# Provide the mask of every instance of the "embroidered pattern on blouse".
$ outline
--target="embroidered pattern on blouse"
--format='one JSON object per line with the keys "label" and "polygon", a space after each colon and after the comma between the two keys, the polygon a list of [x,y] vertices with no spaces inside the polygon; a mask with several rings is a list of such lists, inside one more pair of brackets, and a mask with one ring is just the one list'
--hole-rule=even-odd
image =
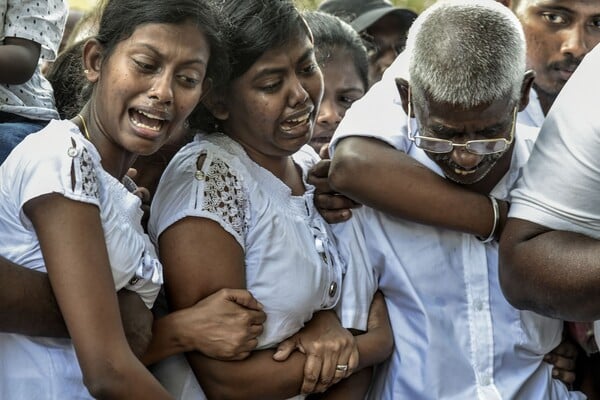
{"label": "embroidered pattern on blouse", "polygon": [[204,200],[202,206],[203,209],[221,217],[224,222],[229,224],[232,229],[242,238],[247,228],[246,214],[247,206],[247,199],[239,179],[230,169],[228,165],[222,160],[218,159],[213,159],[208,168],[204,167],[205,171],[204,179],[205,183],[204,190]]}
{"label": "embroidered pattern on blouse", "polygon": [[82,192],[87,196],[99,198],[99,194],[98,181],[96,173],[91,156],[85,147],[82,147],[81,156],[79,161],[79,167],[81,172],[82,186]]}

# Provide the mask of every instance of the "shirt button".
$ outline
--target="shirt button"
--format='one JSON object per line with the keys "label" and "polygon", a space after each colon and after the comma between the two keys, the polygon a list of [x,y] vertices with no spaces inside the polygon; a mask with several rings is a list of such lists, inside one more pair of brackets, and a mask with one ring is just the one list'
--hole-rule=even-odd
{"label": "shirt button", "polygon": [[482,311],[483,307],[483,305],[482,301],[478,300],[476,301],[474,306],[475,306],[476,311]]}
{"label": "shirt button", "polygon": [[334,281],[330,284],[328,293],[330,297],[334,297],[337,291],[337,286],[338,286],[336,282]]}
{"label": "shirt button", "polygon": [[204,172],[200,170],[197,170],[194,175],[196,180],[200,180],[198,181],[204,180],[205,176]]}
{"label": "shirt button", "polygon": [[72,157],[76,157],[78,155],[78,151],[77,148],[73,147],[69,147],[71,148],[68,148],[67,153],[68,156],[74,158]]}

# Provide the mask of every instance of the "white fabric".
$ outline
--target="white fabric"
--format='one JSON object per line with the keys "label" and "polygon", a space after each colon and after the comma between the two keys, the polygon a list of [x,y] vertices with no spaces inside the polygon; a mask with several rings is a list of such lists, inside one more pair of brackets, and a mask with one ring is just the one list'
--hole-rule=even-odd
{"label": "white fabric", "polygon": [[24,84],[16,85],[0,84],[0,111],[14,114],[33,119],[48,120],[59,117],[55,107],[52,87],[40,71],[40,67],[44,61],[52,61],[56,58],[68,14],[68,5],[66,0],[0,0],[0,43],[7,37],[18,37],[36,42],[41,45],[40,60],[32,78]]}
{"label": "white fabric", "polygon": [[529,102],[527,106],[523,111],[519,112],[517,120],[520,123],[528,126],[539,127],[543,124],[545,117],[536,90],[532,88],[529,94]]}
{"label": "white fabric", "polygon": [[[267,317],[263,333],[259,338],[258,349],[271,348],[298,331],[316,310],[334,308],[340,296],[345,265],[337,251],[331,230],[313,206],[314,187],[306,183],[307,166],[312,164],[309,150],[304,149],[299,156],[306,190],[303,196],[292,196],[289,188],[271,173],[251,160],[240,145],[223,134],[215,133],[196,137],[193,142],[182,148],[169,164],[162,177],[153,201],[149,226],[150,235],[155,243],[162,232],[180,219],[190,216],[210,219],[218,223],[237,240],[245,255],[247,288],[263,304]],[[157,376],[177,398],[197,398],[199,390],[189,366],[188,379],[183,380],[172,371],[183,367],[159,367]],[[352,302],[352,315],[345,313],[342,323],[347,327],[365,330],[370,302],[370,298]],[[197,170],[197,160],[202,153],[205,157],[201,170]],[[329,293],[333,284],[336,288],[335,293]],[[350,274],[350,279],[363,275]],[[183,357],[176,357],[184,363]]]}
{"label": "white fabric", "polygon": [[[515,399],[544,400],[585,398],[579,393],[569,392],[563,384],[551,376],[552,366],[543,362],[543,356],[561,341],[562,322],[513,308],[504,298],[497,277],[497,242],[483,244],[471,235],[414,223],[391,217],[365,206],[353,214],[359,222],[376,278],[385,297],[394,333],[394,352],[390,360],[378,369],[369,397],[374,400],[417,399],[437,400],[442,399]],[[491,192],[496,198],[506,199],[513,184],[519,176],[519,168],[526,162],[538,130],[518,125],[511,169]],[[442,176],[441,170],[422,150],[411,146],[408,154]]]}
{"label": "white fabric", "polygon": [[[597,153],[600,148],[600,116],[596,89],[600,89],[600,81],[597,76],[600,65],[600,47],[597,47],[585,57],[575,73],[561,91],[547,117],[529,162],[523,172],[523,176],[513,194],[510,216],[528,220],[555,230],[574,231],[600,240],[600,202],[597,201],[600,187],[600,160]],[[596,323],[596,338],[600,341],[599,323]]]}
{"label": "white fabric", "polygon": [[[96,205],[99,209],[116,289],[126,288],[137,292],[150,308],[157,295],[162,281],[162,270],[149,238],[142,232],[140,199],[127,191],[121,183],[102,169],[99,155],[93,145],[83,138],[77,127],[69,121],[51,121],[49,125],[38,133],[28,136],[10,155],[0,167],[0,254],[13,262],[38,271],[46,271],[36,232],[23,210],[23,206],[27,201],[48,193],[58,193],[70,199]],[[71,341],[66,339],[36,338],[21,335],[0,333],[0,399],[86,399],[91,397],[82,382],[82,376]]]}

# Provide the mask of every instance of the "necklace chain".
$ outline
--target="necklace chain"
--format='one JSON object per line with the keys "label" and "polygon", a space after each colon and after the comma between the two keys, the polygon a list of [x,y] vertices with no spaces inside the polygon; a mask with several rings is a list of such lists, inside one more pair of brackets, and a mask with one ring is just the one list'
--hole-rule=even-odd
{"label": "necklace chain", "polygon": [[81,114],[79,114],[76,116],[80,119],[84,129],[84,133],[86,138],[90,141],[91,141],[90,136],[85,119],[84,118]]}

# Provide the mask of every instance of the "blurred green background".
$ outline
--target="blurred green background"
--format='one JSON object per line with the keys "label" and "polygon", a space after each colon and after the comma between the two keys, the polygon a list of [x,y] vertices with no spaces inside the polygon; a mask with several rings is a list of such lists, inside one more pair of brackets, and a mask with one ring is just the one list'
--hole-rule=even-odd
{"label": "blurred green background", "polygon": [[[435,2],[435,0],[391,0],[393,4],[399,7],[403,7],[411,9],[416,12],[419,13],[427,7]],[[318,5],[322,0],[294,0],[300,9],[316,9]]]}

